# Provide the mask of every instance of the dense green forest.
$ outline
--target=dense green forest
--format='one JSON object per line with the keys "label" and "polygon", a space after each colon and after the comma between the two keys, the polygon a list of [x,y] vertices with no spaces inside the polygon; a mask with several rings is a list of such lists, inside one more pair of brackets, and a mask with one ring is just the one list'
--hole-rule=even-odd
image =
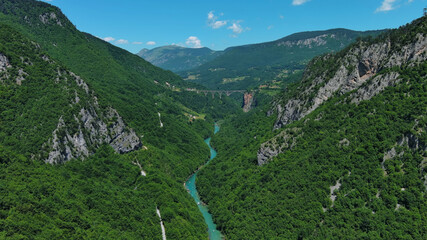
{"label": "dense green forest", "polygon": [[[71,75],[62,75],[61,79],[56,80],[58,68],[65,71],[65,67],[58,64],[44,52],[9,26],[0,24],[0,52],[6,56],[12,67],[6,72],[1,72],[0,98],[1,122],[0,145],[0,179],[1,183],[0,238],[14,239],[53,238],[91,239],[98,237],[109,239],[134,239],[138,238],[161,239],[159,220],[155,213],[156,206],[161,209],[164,222],[172,239],[198,239],[207,237],[201,215],[191,199],[183,189],[182,181],[208,157],[208,149],[202,145],[197,150],[175,140],[182,138],[182,132],[169,131],[170,141],[176,141],[176,148],[186,148],[185,156],[195,156],[186,162],[176,156],[174,151],[167,148],[168,144],[153,146],[145,144],[149,148],[124,156],[118,155],[107,145],[96,151],[96,155],[84,161],[76,160],[60,166],[51,166],[41,161],[44,155],[38,156],[41,147],[50,138],[60,116],[67,120],[75,110],[88,106],[89,100],[84,98],[85,94],[79,94],[80,98],[79,103],[68,107],[76,92],[84,91],[73,81],[63,80]],[[211,131],[213,120],[189,122],[186,118],[187,129],[195,136],[200,136],[192,141],[202,141]],[[148,176],[142,178],[139,168],[133,164],[137,161],[142,165]],[[20,74],[19,68],[25,73],[21,82],[17,84]],[[165,124],[170,122],[165,119]]]}
{"label": "dense green forest", "polygon": [[[260,143],[271,137],[271,127],[275,117],[265,120],[265,112],[253,113],[249,119],[245,116],[227,121],[221,126],[222,130],[213,140],[213,144],[218,151],[217,159],[201,171],[197,184],[203,198],[208,204],[221,231],[230,239],[287,239],[304,238],[325,239],[329,238],[372,239],[422,239],[427,233],[426,223],[427,214],[426,188],[423,184],[425,161],[426,132],[427,80],[427,64],[415,68],[402,70],[404,82],[398,86],[387,89],[384,93],[358,105],[346,102],[347,95],[335,98],[302,120],[292,124],[286,129],[298,129],[303,135],[292,150],[281,154],[270,163],[261,167],[256,165],[256,154]],[[420,146],[418,150],[402,146],[398,147],[399,156],[383,163],[385,170],[380,169],[384,154],[392,148],[402,137],[413,134],[418,138]],[[342,186],[332,207],[329,187],[334,185],[340,180]],[[348,139],[348,145],[340,143],[343,139]]]}
{"label": "dense green forest", "polygon": [[[356,90],[343,94],[336,94],[305,117],[288,125],[284,129],[272,131],[277,116],[266,117],[269,107],[222,121],[221,130],[212,140],[212,144],[218,151],[217,159],[200,172],[197,184],[203,200],[208,203],[220,230],[229,239],[424,239],[427,234],[427,198],[426,194],[427,122],[427,62],[403,64],[399,67],[383,68],[377,75],[384,75],[393,72],[399,74],[399,81],[370,99],[356,103],[351,100],[360,93]],[[338,60],[348,52],[362,44],[373,44],[390,39],[392,52],[404,48],[405,44],[410,44],[422,34],[426,34],[425,17],[409,25],[372,39],[364,39],[330,58],[320,57],[309,64],[307,76],[316,76],[316,72],[331,78],[337,67]],[[277,143],[289,146],[264,166],[257,165],[257,154],[261,144],[275,136]],[[284,103],[295,95],[310,99],[314,97],[303,92],[315,78],[305,78],[302,82],[290,86],[283,94],[274,101]],[[372,85],[373,81],[368,80],[361,88]]]}
{"label": "dense green forest", "polygon": [[[303,118],[281,125],[281,129],[273,130],[279,117],[272,108],[297,97],[309,107],[318,92],[326,83],[315,84],[319,76],[332,80],[346,55],[359,47],[388,42],[391,52],[408,51],[406,47],[427,34],[425,17],[399,29],[353,42],[359,36],[376,35],[380,32],[354,32],[342,29],[320,32],[301,33],[270,43],[237,47],[200,68],[207,72],[205,86],[216,88],[237,88],[254,89],[265,82],[277,88],[255,91],[253,109],[245,114],[233,98],[224,96],[220,98],[183,90],[190,87],[203,88],[170,72],[159,68],[134,55],[89,34],[80,32],[59,9],[47,3],[33,0],[0,0],[0,239],[162,239],[160,220],[165,224],[167,239],[208,239],[207,227],[197,206],[183,185],[187,178],[209,159],[209,149],[203,140],[213,135],[214,122],[221,124],[221,131],[212,138],[212,145],[218,152],[217,158],[198,172],[197,187],[203,201],[207,203],[219,230],[228,239],[424,239],[427,234],[427,62],[408,61],[392,67],[382,66],[370,79],[353,91],[338,91]],[[113,139],[106,139],[119,130],[138,139],[141,144],[125,153],[114,148]],[[326,44],[322,48],[303,49],[277,48],[325,33]],[[286,146],[266,163],[260,165],[257,154],[266,143]],[[59,155],[78,156],[59,164],[48,164],[47,158],[56,150]],[[354,101],[362,88],[379,91],[365,100]],[[360,66],[343,65],[348,72],[364,69]],[[343,51],[310,59],[319,54],[344,48],[349,44]],[[392,72],[398,78],[380,87]],[[420,59],[425,56],[425,49],[409,57]],[[78,142],[72,150],[66,142]],[[76,155],[78,151],[87,151],[86,155]],[[292,50],[297,59],[286,53]],[[156,213],[156,208],[161,212],[161,220]],[[279,58],[271,58],[272,54],[279,54]],[[284,91],[274,97],[285,86]]]}
{"label": "dense green forest", "polygon": [[[95,155],[84,161],[74,160],[62,166],[55,166],[31,160],[0,146],[0,189],[2,193],[0,215],[0,239],[92,239],[96,238],[109,239],[161,239],[160,223],[155,211],[156,206],[162,211],[162,217],[170,239],[207,239],[206,227],[203,219],[193,201],[183,189],[181,182],[177,182],[167,174],[154,167],[146,166],[147,176],[142,178],[139,168],[133,165],[132,161],[140,161],[145,165],[144,153],[125,156],[116,154],[110,147],[102,147]],[[149,158],[153,162],[160,160],[151,154]]]}
{"label": "dense green forest", "polygon": [[[220,99],[181,90],[194,85],[183,82],[178,76],[154,66],[134,55],[90,35],[79,32],[57,8],[42,2],[27,0],[23,1],[0,1],[0,53],[5,67],[0,72],[0,156],[1,165],[0,172],[1,189],[0,206],[0,238],[15,239],[43,239],[50,238],[83,239],[103,238],[108,239],[162,239],[159,219],[156,215],[156,206],[161,212],[169,239],[200,239],[207,238],[206,226],[197,207],[182,185],[186,178],[209,158],[209,150],[202,140],[213,133],[214,118],[219,118],[239,110],[232,99],[224,97]],[[83,161],[76,159],[61,165],[52,166],[43,162],[52,148],[49,144],[61,118],[66,126],[65,131],[57,132],[61,136],[82,129],[84,136],[98,137],[84,129],[76,119],[82,109],[94,109],[96,117],[107,123],[108,129],[117,122],[117,116],[111,119],[106,116],[110,108],[116,109],[128,128],[124,132],[134,129],[144,147],[134,152],[119,156],[108,144],[88,146],[92,155]],[[141,176],[141,171],[146,173],[147,177]],[[67,154],[65,149],[59,154]]]}

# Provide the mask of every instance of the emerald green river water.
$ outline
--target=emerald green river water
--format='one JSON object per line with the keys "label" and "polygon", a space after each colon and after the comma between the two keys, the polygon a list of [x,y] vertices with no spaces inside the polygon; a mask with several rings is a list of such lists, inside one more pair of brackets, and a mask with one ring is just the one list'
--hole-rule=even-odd
{"label": "emerald green river water", "polygon": [[[185,184],[186,187],[190,194],[198,205],[198,207],[202,214],[208,227],[209,239],[214,240],[221,240],[222,236],[220,232],[216,229],[216,225],[213,221],[212,216],[209,212],[208,210],[208,206],[204,205],[200,199],[199,195],[197,191],[195,181],[196,183],[197,172],[196,172],[189,178]],[[205,143],[209,146],[210,150],[210,159],[205,165],[209,164],[210,161],[216,157],[217,153],[211,146],[210,143],[211,138],[207,138],[206,140],[205,138]],[[214,133],[215,134],[219,131],[219,127],[216,123]]]}

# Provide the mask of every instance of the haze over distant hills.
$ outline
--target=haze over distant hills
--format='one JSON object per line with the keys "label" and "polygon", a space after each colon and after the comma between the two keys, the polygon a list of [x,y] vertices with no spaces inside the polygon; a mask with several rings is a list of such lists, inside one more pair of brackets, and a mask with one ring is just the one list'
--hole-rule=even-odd
{"label": "haze over distant hills", "polygon": [[265,85],[274,88],[282,88],[284,82],[293,81],[289,77],[303,69],[310,60],[315,56],[338,51],[344,48],[354,41],[359,37],[378,35],[382,31],[373,31],[361,32],[344,29],[334,29],[323,31],[303,32],[294,34],[275,41],[263,43],[234,47],[226,49],[222,55],[209,62],[189,71],[180,73],[181,76],[190,81],[198,83],[210,88],[217,89],[240,89],[255,88],[261,85]]}
{"label": "haze over distant hills", "polygon": [[152,50],[143,49],[138,55],[157,66],[177,72],[185,79],[205,86],[212,89],[238,89],[255,88],[261,85],[271,88],[281,88],[285,82],[294,81],[290,76],[300,72],[313,57],[321,54],[339,51],[353,42],[359,37],[375,36],[383,31],[369,31],[363,32],[344,29],[333,29],[324,31],[301,32],[293,34],[275,41],[227,48],[223,51],[214,51],[207,48],[195,49],[172,46],[159,47]]}
{"label": "haze over distant hills", "polygon": [[200,48],[188,48],[172,45],[164,46],[152,49],[153,50],[142,49],[137,55],[157,66],[175,72],[185,71],[199,66],[214,59],[219,56],[224,52],[222,51],[215,51],[210,49],[206,47]]}

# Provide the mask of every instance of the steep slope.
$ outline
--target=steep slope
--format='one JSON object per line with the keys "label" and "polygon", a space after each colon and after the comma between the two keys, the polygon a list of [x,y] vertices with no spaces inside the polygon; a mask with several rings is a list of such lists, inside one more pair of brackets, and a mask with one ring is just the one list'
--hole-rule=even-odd
{"label": "steep slope", "polygon": [[[160,210],[168,239],[200,239],[207,238],[206,226],[197,207],[181,185],[186,178],[208,158],[209,152],[203,141],[213,129],[213,117],[220,117],[238,109],[226,98],[216,99],[181,90],[186,84],[177,76],[152,65],[141,58],[85,33],[80,33],[57,8],[43,2],[28,0],[10,1],[0,0],[0,107],[1,111],[0,130],[0,176],[2,196],[0,200],[0,238],[41,238],[91,239],[100,237],[107,239],[161,239],[162,235],[156,209]],[[65,164],[52,165],[43,162]]]}
{"label": "steep slope", "polygon": [[114,108],[99,106],[96,95],[88,86],[85,81],[56,62],[40,49],[39,45],[24,38],[13,29],[0,23],[0,74],[2,98],[0,104],[0,110],[3,121],[0,142],[6,146],[10,146],[20,152],[30,154],[32,158],[42,159],[50,163],[60,163],[76,158],[84,159],[103,143],[110,144],[118,153],[126,153],[141,147],[141,141],[136,135],[133,129],[128,128]]}
{"label": "steep slope", "polygon": [[275,41],[264,43],[233,47],[225,50],[224,54],[205,64],[195,69],[179,74],[193,82],[199,83],[209,88],[216,89],[238,89],[255,88],[261,85],[267,85],[273,88],[282,87],[284,82],[292,81],[289,77],[304,69],[304,67],[312,58],[321,54],[338,51],[354,41],[359,37],[377,35],[381,31],[360,32],[343,29],[331,29],[333,30],[297,33]]}
{"label": "steep slope", "polygon": [[[406,26],[382,35],[376,39],[360,41],[337,54],[320,57],[312,61],[305,72],[303,82],[294,85],[275,101],[275,111],[270,111],[270,117],[264,117],[268,110],[251,112],[248,119],[244,116],[225,122],[220,133],[212,141],[218,152],[217,160],[200,172],[198,185],[203,201],[208,203],[221,231],[230,239],[298,239],[422,239],[426,236],[427,184],[426,166],[427,152],[427,71],[426,50],[427,19],[423,17]],[[287,106],[293,106],[296,113],[293,118],[282,117],[289,111]],[[274,125],[277,130],[271,131]]]}
{"label": "steep slope", "polygon": [[[197,156],[203,158],[203,151],[207,151],[200,135],[188,122],[187,114],[190,112],[205,113],[214,111],[213,105],[219,106],[224,114],[234,110],[232,105],[228,104],[226,99],[210,101],[205,101],[207,98],[188,92],[179,92],[181,88],[186,86],[177,75],[154,66],[137,56],[114,46],[102,40],[85,33],[79,32],[74,26],[62,13],[59,9],[46,3],[30,0],[10,1],[0,0],[0,21],[11,26],[33,41],[38,43],[43,50],[86,82],[90,89],[96,92],[98,103],[102,108],[112,106],[122,118],[136,132],[137,136],[144,136],[143,141],[145,145],[151,145],[163,149],[170,154],[177,156],[176,162],[186,162],[196,169],[202,159],[192,162],[191,159]],[[162,116],[163,129],[159,125],[159,112]],[[182,145],[189,145],[187,151],[182,150]],[[186,100],[193,99],[199,104]],[[193,172],[192,168],[187,172]]]}
{"label": "steep slope", "polygon": [[[132,129],[126,126],[121,116],[111,107],[103,107],[98,103],[96,94],[83,80],[40,49],[38,44],[24,37],[11,27],[0,24],[0,110],[1,114],[0,149],[0,177],[2,197],[0,201],[0,238],[83,238],[88,239],[100,237],[108,239],[117,239],[123,237],[130,239],[142,238],[161,239],[161,234],[155,213],[155,205],[164,211],[169,237],[201,239],[205,237],[203,220],[193,202],[182,189],[181,180],[175,181],[180,172],[176,170],[174,174],[165,174],[154,162],[161,162],[163,168],[168,168],[173,162],[170,156],[160,155],[162,151],[154,150],[148,151],[146,145],[142,150],[130,152],[141,147],[141,141]],[[147,174],[144,180],[140,168],[133,164],[143,166]],[[180,215],[183,208],[189,214],[183,219]],[[58,166],[51,166],[42,161],[50,163],[68,163]],[[117,153],[128,153],[122,156]]]}
{"label": "steep slope", "polygon": [[202,48],[188,48],[177,46],[172,45],[155,48],[150,50],[146,49],[142,49],[137,55],[143,58],[154,65],[175,72],[185,71],[191,69],[198,67],[203,64],[212,60],[222,54],[222,51],[214,51],[206,47]]}
{"label": "steep slope", "polygon": [[329,55],[320,57],[311,63],[304,75],[302,82],[298,87],[299,89],[290,94],[287,92],[283,102],[276,102],[279,116],[274,128],[279,128],[284,125],[288,124],[305,116],[311,112],[335,94],[343,94],[351,91],[357,89],[366,82],[371,82],[354,95],[360,97],[352,102],[358,102],[369,99],[376,94],[383,90],[387,85],[382,85],[386,83],[391,85],[395,84],[399,74],[393,72],[393,70],[386,71],[386,69],[391,69],[405,65],[414,65],[426,60],[426,50],[427,40],[422,29],[422,19],[419,24],[416,22],[412,25],[401,29],[400,31],[382,35],[379,39],[368,41],[361,41],[337,55]]}

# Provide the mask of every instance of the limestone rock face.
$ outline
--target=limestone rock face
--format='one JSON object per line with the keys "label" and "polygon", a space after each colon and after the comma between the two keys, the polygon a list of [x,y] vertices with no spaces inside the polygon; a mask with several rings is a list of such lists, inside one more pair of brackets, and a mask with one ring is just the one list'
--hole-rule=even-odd
{"label": "limestone rock face", "polygon": [[386,74],[377,76],[372,79],[372,84],[369,84],[365,86],[360,87],[356,92],[350,95],[351,102],[357,104],[361,102],[362,101],[371,99],[373,97],[383,91],[386,87],[393,86],[400,82],[399,76],[400,76],[397,72],[393,72]]}
{"label": "limestone rock face", "polygon": [[10,63],[9,62],[9,61],[6,56],[1,53],[0,54],[0,72],[2,72],[6,70],[6,69],[11,67]]}
{"label": "limestone rock face", "polygon": [[[29,97],[17,103],[17,110],[14,119],[34,117],[31,121],[15,120],[20,122],[19,126],[9,131],[20,136],[22,140],[36,147],[29,153],[33,159],[39,159],[51,164],[62,163],[77,158],[82,160],[94,153],[102,144],[108,144],[118,153],[127,153],[142,147],[142,143],[134,130],[127,125],[116,109],[110,106],[100,106],[96,94],[82,78],[53,60],[42,51],[37,43],[30,41],[23,41],[25,47],[11,54],[8,49],[0,53],[0,86],[21,91]],[[40,24],[68,24],[65,17],[59,11],[40,15]],[[33,69],[42,69],[43,71],[33,71]],[[34,140],[31,136],[37,136]]]}
{"label": "limestone rock face", "polygon": [[277,46],[281,46],[294,47],[292,46],[306,47],[313,48],[311,47],[326,45],[327,43],[327,38],[336,38],[336,35],[334,34],[323,34],[315,37],[302,40],[294,41],[283,41],[278,43]]}
{"label": "limestone rock face", "polygon": [[249,112],[251,110],[254,103],[254,93],[246,93],[245,92],[244,97],[243,101],[244,99],[243,110],[245,112]]}
{"label": "limestone rock face", "polygon": [[53,164],[66,162],[74,158],[84,159],[94,152],[97,148],[103,144],[109,144],[118,154],[127,153],[138,149],[142,147],[142,143],[134,130],[128,127],[115,109],[111,107],[104,109],[100,108],[98,104],[97,99],[90,90],[87,84],[78,76],[71,72],[62,72],[61,76],[67,75],[73,81],[82,89],[85,96],[80,96],[76,93],[70,104],[78,104],[81,98],[89,98],[85,108],[81,108],[79,112],[74,114],[72,121],[66,124],[61,116],[56,127],[52,134],[52,138],[42,147],[49,150],[49,154],[45,162]]}
{"label": "limestone rock face", "polygon": [[[308,81],[312,79],[308,87],[302,90],[300,94],[284,102],[275,104],[275,109],[278,113],[278,118],[273,129],[278,129],[292,122],[300,119],[310,113],[335,94],[343,94],[358,89],[358,93],[353,95],[353,102],[357,103],[363,100],[367,100],[378,94],[387,87],[397,83],[399,75],[396,73],[389,73],[385,75],[378,75],[379,71],[386,68],[390,68],[407,64],[415,64],[427,60],[427,36],[420,33],[416,37],[416,41],[403,46],[397,50],[392,48],[390,40],[384,42],[368,45],[362,43],[358,46],[351,49],[342,57],[338,61],[339,66],[331,79],[325,74],[316,76],[308,69],[302,81]],[[374,77],[373,81],[364,86],[364,84]],[[305,96],[315,95],[310,99]]]}
{"label": "limestone rock face", "polygon": [[49,24],[51,21],[56,24],[60,26],[64,26],[63,25],[61,21],[54,12],[48,12],[50,13],[46,13],[39,15],[39,17],[40,21],[44,24]]}
{"label": "limestone rock face", "polygon": [[269,161],[272,158],[285,151],[293,148],[296,144],[297,139],[303,136],[303,134],[299,128],[290,128],[292,129],[287,129],[267,142],[262,144],[257,154],[258,165],[263,165]]}
{"label": "limestone rock face", "polygon": [[[410,41],[395,43],[388,37],[378,42],[359,42],[349,49],[339,55],[327,55],[316,59],[308,66],[301,83],[294,95],[289,95],[275,101],[273,109],[268,112],[269,116],[276,110],[278,117],[273,128],[275,130],[279,129],[308,115],[333,96],[346,94],[352,92],[347,98],[352,104],[358,104],[362,101],[368,100],[382,92],[387,87],[396,85],[401,81],[399,73],[392,68],[404,66],[415,66],[427,60],[427,37],[425,33],[418,33]],[[287,129],[269,141],[261,145],[257,155],[259,165],[264,164],[280,153],[287,149]],[[418,148],[419,144],[416,139],[410,136],[405,136],[402,141],[406,142],[409,148]],[[323,66],[323,63],[328,63],[328,69],[321,69],[317,66]],[[393,151],[388,154],[393,156]]]}

